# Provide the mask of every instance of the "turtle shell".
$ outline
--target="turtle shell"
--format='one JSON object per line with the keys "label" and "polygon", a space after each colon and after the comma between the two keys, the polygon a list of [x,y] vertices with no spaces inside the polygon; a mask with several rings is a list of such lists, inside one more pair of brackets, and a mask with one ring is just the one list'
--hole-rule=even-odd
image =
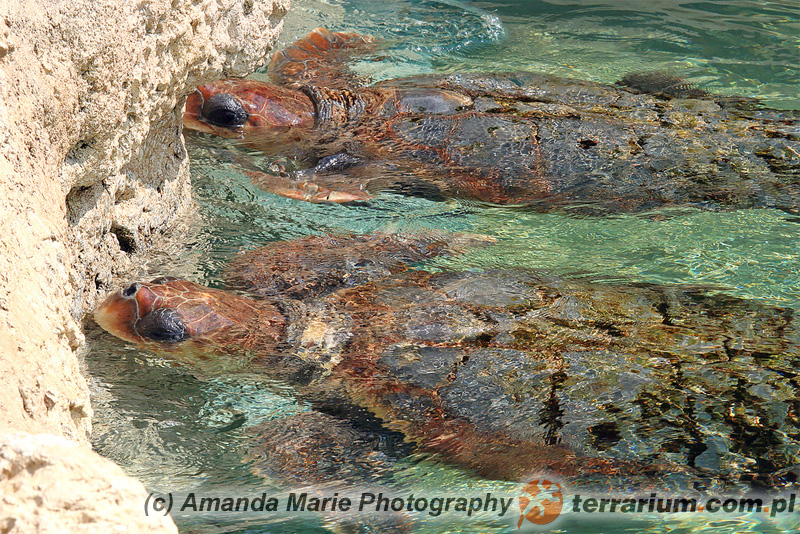
{"label": "turtle shell", "polygon": [[[775,406],[789,407],[795,394],[792,386],[780,377],[798,366],[800,333],[791,310],[687,288],[648,286],[619,286],[549,279],[529,273],[507,272],[432,274],[412,271],[395,278],[335,292],[310,307],[306,325],[325,323],[350,332],[339,344],[325,343],[331,333],[308,326],[293,338],[304,341],[303,357],[334,362],[331,378],[349,401],[364,406],[425,451],[489,477],[519,480],[542,468],[569,477],[663,475],[668,472],[720,480],[759,478],[764,484],[781,485],[781,473],[795,464],[800,443],[789,437],[794,426]],[[732,445],[720,449],[720,439]]]}

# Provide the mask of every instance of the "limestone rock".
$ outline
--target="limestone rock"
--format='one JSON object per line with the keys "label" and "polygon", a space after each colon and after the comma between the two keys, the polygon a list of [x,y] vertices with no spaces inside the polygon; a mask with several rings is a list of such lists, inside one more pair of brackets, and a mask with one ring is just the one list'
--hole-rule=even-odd
{"label": "limestone rock", "polygon": [[148,495],[141,483],[129,477],[113,462],[99,457],[87,447],[54,435],[40,434],[11,433],[0,436],[0,532],[37,532],[90,533],[105,534],[119,532],[176,533],[177,529],[169,518],[157,513],[144,514],[144,505]]}
{"label": "limestone rock", "polygon": [[[289,0],[44,0],[33,2],[0,0],[0,385],[0,430],[15,429],[35,433],[45,432],[87,443],[92,413],[86,381],[81,375],[77,352],[83,340],[77,320],[111,289],[116,275],[131,268],[151,244],[160,242],[176,221],[188,218],[193,206],[180,119],[183,100],[198,85],[221,77],[245,75],[267,61]],[[81,453],[87,471],[102,459]]]}
{"label": "limestone rock", "polygon": [[108,290],[115,273],[128,268],[133,254],[144,249],[192,209],[187,157],[180,131],[180,108],[185,95],[197,85],[222,76],[244,75],[266,61],[288,3],[284,0],[254,3],[235,0],[83,0],[65,1],[0,3],[0,229],[0,374],[5,387],[0,392],[0,426],[50,432],[82,440],[86,439],[90,409],[87,390],[72,351],[83,341],[76,320]]}

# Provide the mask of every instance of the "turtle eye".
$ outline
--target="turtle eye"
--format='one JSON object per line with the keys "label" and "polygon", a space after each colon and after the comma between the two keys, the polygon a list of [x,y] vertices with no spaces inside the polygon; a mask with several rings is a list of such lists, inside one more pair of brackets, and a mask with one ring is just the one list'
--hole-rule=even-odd
{"label": "turtle eye", "polygon": [[140,286],[138,282],[135,282],[128,287],[124,290],[122,292],[122,296],[126,298],[130,298],[136,294]]}
{"label": "turtle eye", "polygon": [[134,328],[139,335],[155,341],[170,343],[175,343],[186,340],[188,336],[186,328],[176,310],[169,308],[157,308],[146,315],[137,321]]}
{"label": "turtle eye", "polygon": [[226,93],[220,93],[212,96],[204,103],[201,113],[201,116],[204,121],[215,126],[230,128],[240,127],[249,119],[249,115],[238,100],[230,94]]}

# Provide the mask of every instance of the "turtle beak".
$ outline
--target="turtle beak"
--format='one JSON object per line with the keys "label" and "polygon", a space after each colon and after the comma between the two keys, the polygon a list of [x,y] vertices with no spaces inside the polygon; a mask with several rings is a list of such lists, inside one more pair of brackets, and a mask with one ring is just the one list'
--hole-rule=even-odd
{"label": "turtle beak", "polygon": [[125,289],[109,296],[94,312],[94,320],[104,329],[113,335],[129,342],[140,343],[144,340],[134,332],[134,326],[139,317],[138,303],[136,299],[125,295]]}
{"label": "turtle beak", "polygon": [[205,100],[205,96],[201,89],[203,88],[199,88],[187,97],[183,117],[183,121],[184,127],[190,129],[207,133],[215,133],[215,130],[202,120],[201,115]]}

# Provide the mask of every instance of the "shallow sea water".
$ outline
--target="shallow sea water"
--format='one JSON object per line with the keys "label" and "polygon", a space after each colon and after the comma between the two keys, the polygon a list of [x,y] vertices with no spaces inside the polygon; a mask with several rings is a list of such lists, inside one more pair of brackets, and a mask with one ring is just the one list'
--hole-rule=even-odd
{"label": "shallow sea water", "polygon": [[[195,232],[187,238],[184,255],[150,261],[149,276],[178,275],[211,286],[221,286],[220,271],[236,251],[269,242],[328,232],[415,231],[429,228],[485,234],[497,238],[497,246],[475,250],[460,258],[432,261],[420,267],[430,269],[532,268],[562,275],[623,282],[688,283],[795,308],[800,307],[800,219],[773,210],[747,210],[717,213],[689,209],[607,218],[583,218],[483,206],[459,200],[441,202],[384,194],[369,203],[356,206],[306,204],[260,192],[226,160],[227,143],[204,135],[189,135],[193,182],[201,216]],[[610,83],[630,71],[663,70],[678,73],[709,91],[758,97],[772,107],[800,110],[800,5],[795,0],[696,2],[656,0],[646,3],[623,0],[486,2],[459,0],[305,0],[296,2],[287,18],[282,43],[290,43],[317,26],[375,35],[386,43],[380,53],[356,62],[354,69],[375,81],[426,72],[531,70]],[[260,422],[309,409],[293,397],[291,387],[255,375],[205,379],[164,359],[118,341],[87,322],[87,366],[94,398],[94,447],[140,480],[155,494],[257,496],[264,492],[286,495],[286,488],[252,474],[245,461],[248,430]],[[272,513],[256,514],[171,512],[182,532],[517,532],[519,510],[515,501],[506,518],[410,515],[388,520],[379,516]],[[800,524],[797,513],[778,522],[759,514],[728,515],[718,518],[691,514],[593,522],[562,517],[549,532],[795,532]],[[521,484],[490,482],[415,455],[400,462],[381,487],[386,491],[412,488],[417,494],[520,495]],[[364,487],[340,490],[357,496]]]}

